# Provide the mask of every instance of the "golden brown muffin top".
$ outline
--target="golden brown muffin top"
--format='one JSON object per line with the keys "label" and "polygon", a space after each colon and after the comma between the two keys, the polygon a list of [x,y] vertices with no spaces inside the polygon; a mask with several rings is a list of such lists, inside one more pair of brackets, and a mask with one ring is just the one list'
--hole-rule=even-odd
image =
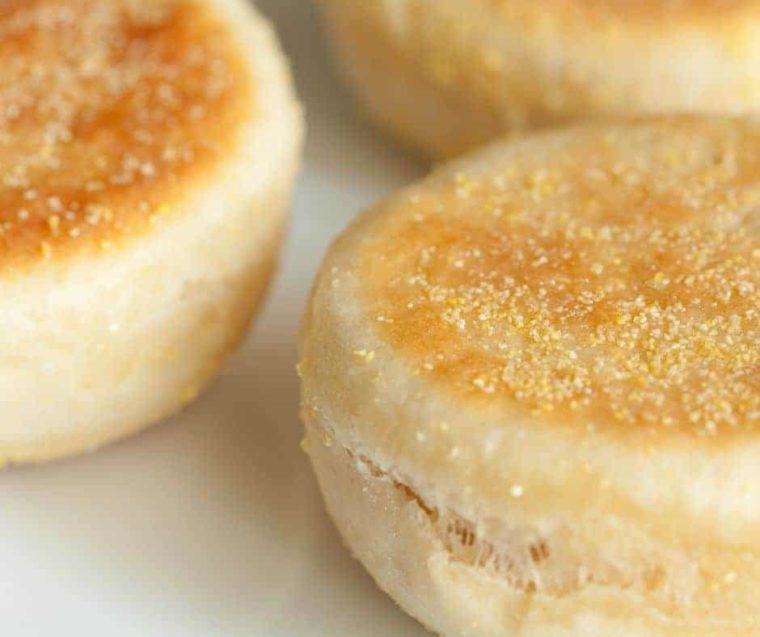
{"label": "golden brown muffin top", "polygon": [[731,436],[760,428],[760,126],[728,120],[679,119],[619,127],[587,127],[516,143],[434,175],[421,186],[387,204],[364,231],[358,276],[362,283],[364,305],[379,334],[417,373],[472,401],[508,403],[549,422],[566,422],[583,426],[681,432],[707,437]]}
{"label": "golden brown muffin top", "polygon": [[172,204],[228,152],[253,99],[249,76],[228,32],[206,8],[189,0],[11,0],[0,3],[0,266],[33,262],[87,249],[107,249],[115,240],[145,229],[171,209]]}

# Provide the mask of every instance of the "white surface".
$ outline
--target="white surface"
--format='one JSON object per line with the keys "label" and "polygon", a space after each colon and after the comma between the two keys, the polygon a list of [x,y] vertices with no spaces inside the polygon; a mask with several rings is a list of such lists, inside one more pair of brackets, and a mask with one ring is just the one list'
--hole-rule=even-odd
{"label": "white surface", "polygon": [[305,456],[301,453],[294,337],[311,280],[328,242],[362,207],[425,171],[364,124],[329,65],[314,10],[308,0],[259,0],[260,7],[275,20],[293,64],[301,95],[308,109],[310,131],[305,170],[298,189],[291,234],[284,262],[266,308],[243,351],[206,395],[181,416],[138,437],[86,457],[42,467],[16,469],[0,475],[0,634],[4,636],[190,637],[203,636],[304,637],[420,637],[426,633],[394,607],[345,551],[324,512]]}

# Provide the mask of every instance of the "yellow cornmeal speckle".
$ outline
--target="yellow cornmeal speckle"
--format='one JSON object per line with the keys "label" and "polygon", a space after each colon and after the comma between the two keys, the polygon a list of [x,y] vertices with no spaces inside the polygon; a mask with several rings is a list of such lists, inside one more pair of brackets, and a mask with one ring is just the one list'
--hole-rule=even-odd
{"label": "yellow cornmeal speckle", "polygon": [[361,350],[354,351],[354,356],[368,363],[375,359],[375,351]]}
{"label": "yellow cornmeal speckle", "polygon": [[[534,415],[596,427],[604,424],[714,436],[760,427],[760,129],[730,121],[680,119],[619,129],[584,129],[560,143],[555,139],[523,143],[490,169],[431,178],[415,199],[395,203],[373,228],[360,275],[371,311],[387,318],[374,328],[418,367],[420,374],[487,401],[507,399]],[[551,183],[553,187],[536,189],[536,183]]]}
{"label": "yellow cornmeal speckle", "polygon": [[0,4],[0,229],[0,263],[65,253],[65,246],[88,239],[95,246],[148,226],[151,221],[169,210],[168,204],[157,197],[177,197],[221,156],[234,139],[252,96],[242,63],[227,34],[201,5],[177,0],[27,0]]}
{"label": "yellow cornmeal speckle", "polygon": [[50,231],[54,236],[58,235],[60,231],[60,217],[57,215],[51,215],[47,220]]}

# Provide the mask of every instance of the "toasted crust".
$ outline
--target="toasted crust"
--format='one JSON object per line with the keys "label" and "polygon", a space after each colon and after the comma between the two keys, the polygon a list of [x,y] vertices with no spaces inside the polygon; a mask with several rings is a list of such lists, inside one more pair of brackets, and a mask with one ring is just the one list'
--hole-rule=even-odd
{"label": "toasted crust", "polygon": [[240,50],[209,3],[168,0],[145,2],[130,0],[27,0],[7,3],[0,9],[0,169],[3,179],[0,188],[0,268],[103,249],[128,236],[149,232],[158,218],[172,212],[182,200],[206,183],[239,140],[241,127],[249,121],[256,92]]}
{"label": "toasted crust", "polygon": [[0,464],[47,460],[88,450],[139,430],[178,410],[197,396],[241,340],[266,289],[279,252],[285,217],[301,149],[302,121],[284,58],[269,26],[245,0],[36,0],[1,4],[0,23],[0,245]]}
{"label": "toasted crust", "polygon": [[[552,540],[574,583],[583,568],[595,582],[608,581],[610,564],[622,565],[622,581],[647,581],[641,571],[649,556],[656,562],[663,613],[689,618],[692,603],[744,625],[750,596],[757,591],[760,518],[760,384],[760,234],[758,165],[760,125],[731,119],[678,118],[617,125],[581,126],[491,148],[434,172],[429,178],[380,204],[354,224],[332,248],[318,279],[304,328],[302,365],[304,415],[308,425],[417,495],[427,509],[464,518],[493,546],[505,529],[528,528],[540,536],[571,528],[573,550],[619,532],[627,539],[605,556],[572,554],[563,540]],[[721,609],[709,590],[715,581],[741,573],[749,580],[733,607]]]}
{"label": "toasted crust", "polygon": [[527,0],[443,0],[434,3],[417,0],[400,0],[360,3],[347,0],[321,0],[326,24],[342,68],[372,117],[400,138],[434,157],[451,156],[506,133],[581,120],[683,112],[716,113],[748,113],[760,109],[760,50],[757,34],[760,29],[760,2],[753,0],[742,2],[633,2],[566,0],[533,3]]}
{"label": "toasted crust", "polygon": [[504,401],[553,420],[601,429],[647,430],[653,436],[686,435],[711,441],[755,434],[760,430],[760,346],[757,311],[760,306],[760,266],[758,160],[760,138],[758,126],[684,121],[665,125],[583,130],[514,145],[506,152],[493,151],[477,162],[442,171],[420,188],[386,205],[363,232],[357,276],[362,282],[362,304],[383,318],[377,329],[382,339],[430,378],[466,400]]}

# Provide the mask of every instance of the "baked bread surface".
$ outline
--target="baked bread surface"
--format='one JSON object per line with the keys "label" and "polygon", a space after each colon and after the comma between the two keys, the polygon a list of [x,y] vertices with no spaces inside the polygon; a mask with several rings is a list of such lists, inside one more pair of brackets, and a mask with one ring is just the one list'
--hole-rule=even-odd
{"label": "baked bread surface", "polygon": [[184,1],[162,0],[155,2],[122,0],[94,1],[27,0],[5,3],[0,14],[0,90],[4,99],[0,117],[0,171],[3,176],[0,205],[4,249],[0,255],[4,266],[20,261],[34,262],[103,247],[130,234],[148,230],[174,201],[195,192],[198,180],[207,179],[237,142],[241,126],[250,118],[257,86],[247,78],[244,58],[209,6]]}
{"label": "baked bread surface", "polygon": [[238,0],[10,0],[0,4],[0,463],[47,459],[89,449],[153,423],[194,398],[241,339],[269,279],[279,247],[284,214],[298,158],[302,124],[286,66],[270,28],[248,3]]}
{"label": "baked bread surface", "polygon": [[760,495],[758,476],[760,412],[760,234],[758,165],[760,129],[752,120],[674,118],[619,125],[580,126],[492,147],[445,167],[367,212],[336,242],[321,271],[304,326],[301,372],[308,445],[330,509],[351,548],[389,592],[413,614],[443,635],[758,635]]}
{"label": "baked bread surface", "polygon": [[550,0],[542,3],[529,0],[381,0],[370,2],[343,0],[320,0],[327,30],[341,68],[370,116],[402,141],[434,158],[450,157],[502,135],[576,121],[686,112],[696,113],[737,114],[756,112],[760,104],[760,49],[757,35],[760,28],[760,3],[756,0],[738,2],[657,0],[641,2],[606,0]]}

